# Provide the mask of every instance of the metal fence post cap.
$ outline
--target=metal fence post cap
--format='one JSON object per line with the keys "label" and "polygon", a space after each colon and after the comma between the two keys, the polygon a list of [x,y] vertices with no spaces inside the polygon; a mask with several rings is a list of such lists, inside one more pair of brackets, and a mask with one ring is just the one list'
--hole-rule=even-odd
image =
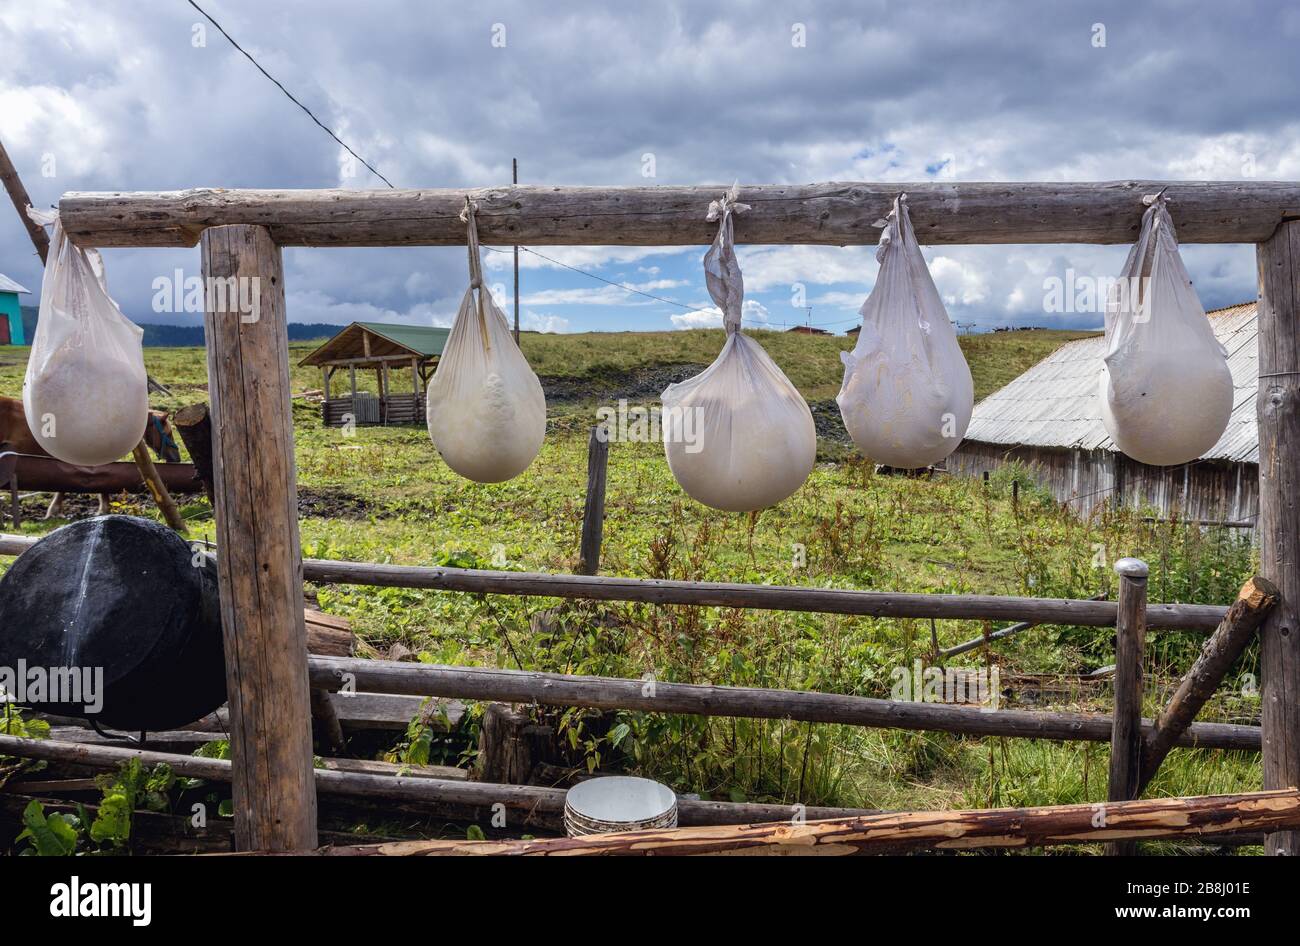
{"label": "metal fence post cap", "polygon": [[1148,578],[1149,568],[1146,562],[1136,558],[1126,557],[1115,562],[1114,567],[1115,574],[1125,578],[1142,579]]}

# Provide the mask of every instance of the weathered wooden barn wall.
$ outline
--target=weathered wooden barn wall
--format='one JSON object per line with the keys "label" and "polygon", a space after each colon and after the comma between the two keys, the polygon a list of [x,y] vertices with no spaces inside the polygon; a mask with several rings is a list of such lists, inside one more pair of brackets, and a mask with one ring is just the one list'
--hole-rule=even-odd
{"label": "weathered wooden barn wall", "polygon": [[1253,527],[1258,511],[1258,471],[1256,463],[1203,460],[1175,467],[1152,467],[1107,450],[994,444],[966,440],[947,460],[947,470],[955,475],[980,476],[1014,461],[1026,465],[1034,479],[1061,502],[1067,502],[1084,516],[1100,505],[1121,503],[1135,508],[1149,508],[1162,518],[1246,524]]}

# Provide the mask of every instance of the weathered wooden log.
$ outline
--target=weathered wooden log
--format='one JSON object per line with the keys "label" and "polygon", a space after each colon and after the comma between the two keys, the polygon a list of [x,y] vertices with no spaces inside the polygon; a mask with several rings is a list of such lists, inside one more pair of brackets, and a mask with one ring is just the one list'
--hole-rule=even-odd
{"label": "weathered wooden log", "polygon": [[307,639],[307,647],[309,654],[346,657],[352,655],[355,650],[356,638],[347,619],[307,607],[304,611],[305,628]]}
{"label": "weathered wooden log", "polygon": [[[23,490],[34,491],[89,493],[147,492],[145,483],[137,465],[132,462],[116,462],[93,467],[78,467],[50,458],[19,454],[15,462],[14,475]],[[165,463],[155,465],[155,469],[169,492],[179,494],[199,492],[202,488],[193,465],[182,463]]]}
{"label": "weathered wooden log", "polygon": [[[58,205],[64,229],[76,244],[87,246],[193,246],[204,228],[232,224],[261,225],[282,246],[464,245],[466,232],[458,217],[467,195],[476,202],[480,241],[500,245],[677,245],[710,243],[717,229],[705,220],[708,204],[730,188],[725,184],[697,186],[504,186],[478,189],[404,190],[264,190],[200,189],[166,192],[66,193]],[[875,244],[880,234],[873,222],[886,216],[899,193],[907,193],[917,237],[922,244],[1132,243],[1139,234],[1143,195],[1166,191],[1182,243],[1239,243],[1265,241],[1285,217],[1300,214],[1300,183],[1252,181],[1206,182],[1119,181],[1087,183],[830,183],[799,185],[740,184],[740,198],[753,209],[735,220],[738,244]]]}
{"label": "weathered wooden log", "polygon": [[1178,738],[1186,729],[1218,688],[1227,672],[1244,650],[1277,599],[1278,589],[1268,580],[1256,576],[1247,581],[1219,627],[1206,641],[1199,656],[1161,712],[1153,728],[1145,737],[1137,796],[1148,786]]}
{"label": "weathered wooden log", "polygon": [[1294,790],[1105,803],[1103,826],[1098,827],[1098,804],[1085,804],[997,809],[887,813],[822,821],[658,830],[582,837],[510,841],[408,841],[324,849],[317,853],[342,856],[531,855],[685,855],[735,853],[787,855],[808,854],[890,854],[922,849],[967,850],[982,848],[1020,848],[1126,840],[1199,837],[1223,831],[1225,827],[1250,831],[1300,828],[1300,791]]}
{"label": "weathered wooden log", "polygon": [[[572,599],[633,601],[661,605],[684,605],[832,613],[879,617],[990,620],[1016,620],[1028,617],[1035,622],[1080,626],[1115,626],[1117,604],[1105,601],[969,595],[916,594],[783,586],[498,571],[304,559],[303,578],[320,584],[350,584]],[[1147,628],[1211,631],[1228,611],[1224,605],[1148,604]],[[36,541],[26,536],[0,535],[0,554],[19,554]]]}
{"label": "weathered wooden log", "polygon": [[[529,812],[563,813],[565,793],[563,789],[521,785],[500,785],[470,781],[340,770],[336,767],[313,769],[317,789],[323,794],[398,801],[425,806],[470,808],[491,814],[492,805],[500,804],[525,818]],[[128,748],[30,739],[0,735],[0,755],[47,760],[99,769],[112,769],[133,757],[150,766],[165,762],[179,775],[229,783],[232,776],[230,761]],[[738,803],[678,798],[679,823],[686,825],[743,824],[801,818],[820,819],[876,813],[870,810],[754,803]]]}
{"label": "weathered wooden log", "polygon": [[600,427],[592,427],[589,436],[587,477],[577,573],[585,575],[596,575],[599,570],[605,511],[605,498],[609,444],[607,431]]}
{"label": "weathered wooden log", "polygon": [[[1126,801],[1137,797],[1143,739],[1142,714],[1146,600],[1149,569],[1145,562],[1134,558],[1121,558],[1114,566],[1119,582],[1113,717],[1108,779],[1108,802]],[[1105,844],[1105,854],[1112,856],[1128,856],[1136,853],[1136,841],[1116,840]]]}
{"label": "weathered wooden log", "polygon": [[[304,562],[304,576],[315,583],[357,584],[594,600],[623,600],[665,605],[672,604],[834,613],[879,617],[1001,620],[1032,619],[1040,623],[1088,626],[1115,626],[1117,610],[1114,602],[968,595],[934,595],[778,586],[517,572],[309,560]],[[1212,630],[1226,613],[1226,607],[1210,605],[1156,604],[1148,606],[1148,626],[1184,630]]]}
{"label": "weathered wooden log", "polygon": [[[1259,441],[1259,510],[1260,574],[1274,583],[1280,592],[1277,606],[1270,611],[1261,628],[1261,723],[1264,734],[1263,783],[1266,789],[1300,785],[1300,501],[1300,340],[1300,221],[1293,220],[1283,224],[1256,247],[1260,289],[1258,348],[1259,391],[1256,398]],[[1265,849],[1271,854],[1300,855],[1300,831],[1270,836]]]}
{"label": "weathered wooden log", "polygon": [[213,490],[212,431],[208,406],[204,401],[184,407],[174,413],[171,418],[172,427],[178,432],[191,458],[197,475],[210,502],[215,502]]}
{"label": "weathered wooden log", "polygon": [[233,799],[237,840],[241,849],[304,850],[316,847],[317,826],[303,599],[282,253],[262,226],[231,226],[208,229],[202,234],[202,270],[205,286],[236,286],[240,297],[252,301],[252,311],[242,311],[225,292],[208,291],[204,318],[214,442],[213,471],[219,555],[217,559],[231,724],[230,743],[234,766]]}
{"label": "weathered wooden log", "polygon": [[485,708],[480,724],[478,755],[475,761],[474,778],[479,782],[509,784],[528,784],[535,764],[532,741],[529,737],[530,720],[527,714],[504,704],[492,703]]}
{"label": "weathered wooden log", "polygon": [[[635,710],[659,713],[777,719],[944,732],[977,736],[1001,736],[1061,740],[1109,742],[1113,723],[1107,715],[1017,710],[990,711],[980,708],[800,691],[687,684],[473,667],[458,667],[359,659],[311,657],[309,663],[312,686],[336,690],[348,682],[358,690],[516,703]],[[1179,736],[1179,746],[1258,751],[1260,743],[1259,727],[1199,722]],[[1144,729],[1153,724],[1144,719]]]}
{"label": "weathered wooden log", "polygon": [[46,262],[49,246],[49,237],[44,228],[29,217],[27,211],[32,205],[31,199],[2,143],[0,143],[0,180],[9,196],[16,212],[26,230],[42,263]]}

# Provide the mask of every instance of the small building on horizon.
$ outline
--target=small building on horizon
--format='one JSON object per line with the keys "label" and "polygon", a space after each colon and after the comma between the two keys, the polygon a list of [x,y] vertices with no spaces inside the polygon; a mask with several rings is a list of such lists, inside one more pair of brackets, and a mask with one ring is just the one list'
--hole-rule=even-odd
{"label": "small building on horizon", "polygon": [[[450,329],[371,322],[352,322],[300,361],[299,366],[318,366],[322,373],[322,421],[327,426],[344,426],[350,417],[356,425],[422,424],[426,419],[425,388],[442,354]],[[357,390],[357,371],[375,371],[377,394]],[[334,374],[346,369],[349,381],[344,393],[336,397],[331,389]],[[408,377],[410,381],[398,381],[399,376]]]}
{"label": "small building on horizon", "polygon": [[1207,313],[1216,336],[1228,353],[1228,363],[1234,382],[1234,406],[1226,429],[1215,446],[1193,462],[1166,467],[1143,464],[1121,454],[1102,424],[1098,378],[1107,346],[1103,335],[1069,342],[975,407],[964,441],[945,463],[950,473],[977,476],[1011,462],[1023,463],[1037,482],[1049,490],[1054,497],[1084,515],[1104,504],[1153,509],[1160,517],[1253,528],[1259,509],[1258,477],[1259,447],[1256,410],[1258,383],[1256,302],[1250,302]]}
{"label": "small building on horizon", "polygon": [[30,291],[3,274],[0,274],[0,345],[26,345],[19,295],[24,294],[30,295]]}

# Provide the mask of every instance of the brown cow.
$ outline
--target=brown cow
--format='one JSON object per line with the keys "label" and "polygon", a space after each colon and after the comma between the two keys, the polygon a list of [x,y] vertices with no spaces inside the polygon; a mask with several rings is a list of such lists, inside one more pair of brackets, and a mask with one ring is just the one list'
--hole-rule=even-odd
{"label": "brown cow", "polygon": [[[0,443],[7,443],[12,450],[18,453],[39,456],[50,456],[40,446],[27,425],[22,400],[0,397]],[[164,462],[179,462],[181,458],[179,449],[174,438],[168,411],[150,410],[144,436],[145,443]],[[56,493],[46,513],[45,519],[62,515],[63,493]],[[109,498],[107,494],[100,494],[99,515],[107,514],[109,508]]]}

